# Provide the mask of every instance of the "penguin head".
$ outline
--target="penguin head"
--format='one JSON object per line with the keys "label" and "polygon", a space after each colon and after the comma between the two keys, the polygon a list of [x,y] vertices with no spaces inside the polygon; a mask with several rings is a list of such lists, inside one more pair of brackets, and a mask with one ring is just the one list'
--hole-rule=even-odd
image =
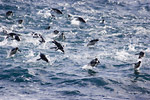
{"label": "penguin head", "polygon": [[141,51],[139,54],[139,58],[144,57],[145,53]]}
{"label": "penguin head", "polygon": [[144,57],[145,54],[142,50],[141,52],[136,54],[137,55],[139,55],[139,59],[140,58]]}

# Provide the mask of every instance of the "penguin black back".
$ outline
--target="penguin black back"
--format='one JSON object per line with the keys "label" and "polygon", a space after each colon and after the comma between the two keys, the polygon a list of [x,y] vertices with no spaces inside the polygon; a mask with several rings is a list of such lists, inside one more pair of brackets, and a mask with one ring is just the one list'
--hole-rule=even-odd
{"label": "penguin black back", "polygon": [[7,11],[6,14],[7,18],[8,16],[12,16],[13,14],[13,12],[11,11]]}
{"label": "penguin black back", "polygon": [[93,59],[90,63],[91,66],[93,67],[97,66],[100,62],[96,57],[95,59]]}
{"label": "penguin black back", "polygon": [[17,51],[21,51],[20,52],[22,51],[18,49],[20,48],[17,47],[15,48],[13,48],[10,52],[9,56],[11,56],[17,53]]}
{"label": "penguin black back", "polygon": [[88,46],[93,45],[100,40],[98,39],[94,39],[90,41],[87,45]]}
{"label": "penguin black back", "polygon": [[61,50],[64,54],[64,50],[62,45],[55,40],[53,40],[52,43],[54,43],[57,47],[57,49]]}
{"label": "penguin black back", "polygon": [[83,23],[87,23],[86,22],[83,18],[79,17],[77,17],[78,20]]}
{"label": "penguin black back", "polygon": [[14,33],[10,33],[6,35],[8,36],[6,38],[12,37],[10,38],[14,39],[16,39],[14,40],[20,41],[20,37],[19,36],[21,35]]}
{"label": "penguin black back", "polygon": [[58,14],[62,14],[62,12],[56,8],[52,8],[52,10],[56,12]]}
{"label": "penguin black back", "polygon": [[23,23],[23,20],[18,20],[18,23],[21,24]]}
{"label": "penguin black back", "polygon": [[41,59],[47,62],[48,63],[49,63],[48,59],[46,57],[43,53],[40,53],[40,58],[36,60],[40,60]]}

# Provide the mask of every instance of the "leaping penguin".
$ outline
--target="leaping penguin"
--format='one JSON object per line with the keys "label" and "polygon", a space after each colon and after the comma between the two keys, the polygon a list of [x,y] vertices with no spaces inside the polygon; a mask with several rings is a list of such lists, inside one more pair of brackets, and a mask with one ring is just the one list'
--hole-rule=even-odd
{"label": "leaping penguin", "polygon": [[36,60],[42,60],[48,63],[49,63],[49,62],[46,56],[42,53],[40,53],[40,58]]}
{"label": "leaping penguin", "polygon": [[144,57],[145,53],[142,51],[139,53],[135,55],[139,55],[137,63],[134,63],[134,70],[137,71],[139,70],[142,65],[142,58]]}
{"label": "leaping penguin", "polygon": [[92,69],[97,66],[100,62],[98,59],[99,58],[97,58],[93,59],[89,64],[83,66],[82,69]]}
{"label": "leaping penguin", "polygon": [[61,50],[64,54],[64,49],[62,45],[58,42],[55,40],[53,40],[52,43],[53,43],[57,46],[56,49],[57,50]]}
{"label": "leaping penguin", "polygon": [[13,48],[10,52],[9,57],[10,57],[16,54],[18,50],[20,52],[22,51],[17,47],[15,48]]}
{"label": "leaping penguin", "polygon": [[94,39],[90,41],[87,45],[88,46],[94,45],[100,40],[98,39]]}
{"label": "leaping penguin", "polygon": [[14,40],[20,41],[20,36],[19,38],[20,34],[12,33],[10,33],[6,35],[8,36],[6,38],[12,37],[10,38],[14,39],[16,39]]}

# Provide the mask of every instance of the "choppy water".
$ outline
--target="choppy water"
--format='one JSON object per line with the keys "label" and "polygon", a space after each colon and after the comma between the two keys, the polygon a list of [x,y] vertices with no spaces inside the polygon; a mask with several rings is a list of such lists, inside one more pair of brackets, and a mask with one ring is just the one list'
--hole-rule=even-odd
{"label": "choppy water", "polygon": [[[0,100],[149,100],[150,98],[150,31],[150,0],[71,0],[0,0],[0,74]],[[136,62],[138,57],[135,54],[141,51],[145,51],[145,56],[143,60],[143,64],[138,74],[134,74],[132,63]],[[90,62],[90,61],[96,57],[102,62],[92,71],[83,70],[82,67]],[[6,36],[3,32],[5,29],[8,33],[13,32],[20,34],[21,41],[19,42],[10,39],[6,39]],[[55,45],[51,42],[54,38],[64,46],[65,54],[61,52],[49,49]],[[78,16],[85,18],[86,24],[74,25],[71,22],[72,18]],[[18,46],[22,52],[18,53],[13,57],[8,58],[7,56],[9,51],[13,48]],[[39,41],[31,36],[32,32],[40,33],[46,41],[46,43],[39,43]],[[36,61],[40,52],[45,54],[48,58],[51,64],[48,64],[42,60]],[[92,47],[88,47],[86,46],[89,41],[98,38],[101,40]],[[14,12],[12,17],[6,18],[5,13],[10,10]],[[51,11],[50,8],[56,8],[62,11],[62,15]],[[67,39],[63,40],[58,39],[58,37],[63,31]],[[23,18],[23,24],[19,25],[17,21]],[[57,35],[53,33],[54,29],[61,32]],[[49,26],[51,26],[49,30],[44,29]],[[101,23],[104,18],[105,22]]]}

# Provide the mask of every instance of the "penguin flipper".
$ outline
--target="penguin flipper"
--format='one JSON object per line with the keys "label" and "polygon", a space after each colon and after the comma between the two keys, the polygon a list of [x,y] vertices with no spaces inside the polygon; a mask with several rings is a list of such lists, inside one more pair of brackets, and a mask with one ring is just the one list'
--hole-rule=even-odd
{"label": "penguin flipper", "polygon": [[36,60],[38,61],[42,59],[40,58],[38,59]]}

